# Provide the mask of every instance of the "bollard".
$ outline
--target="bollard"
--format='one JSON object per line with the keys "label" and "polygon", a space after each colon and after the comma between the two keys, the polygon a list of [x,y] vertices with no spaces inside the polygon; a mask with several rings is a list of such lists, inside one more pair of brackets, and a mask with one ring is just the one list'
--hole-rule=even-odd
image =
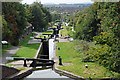
{"label": "bollard", "polygon": [[88,68],[88,65],[86,63],[85,67]]}
{"label": "bollard", "polygon": [[60,50],[60,47],[58,47],[58,50]]}
{"label": "bollard", "polygon": [[26,60],[27,59],[24,59],[24,63],[23,66],[26,67],[27,67]]}
{"label": "bollard", "polygon": [[62,59],[59,55],[59,65],[64,65],[62,63]]}

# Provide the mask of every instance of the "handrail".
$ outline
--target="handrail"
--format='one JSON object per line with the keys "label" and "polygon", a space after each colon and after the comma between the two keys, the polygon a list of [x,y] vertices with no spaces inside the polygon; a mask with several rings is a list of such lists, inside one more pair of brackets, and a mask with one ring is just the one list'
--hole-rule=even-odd
{"label": "handrail", "polygon": [[29,60],[34,61],[32,60],[41,61],[54,61],[52,60],[46,59],[34,58],[26,58],[20,57],[22,58],[18,57],[13,57],[14,60],[26,60],[31,61]]}

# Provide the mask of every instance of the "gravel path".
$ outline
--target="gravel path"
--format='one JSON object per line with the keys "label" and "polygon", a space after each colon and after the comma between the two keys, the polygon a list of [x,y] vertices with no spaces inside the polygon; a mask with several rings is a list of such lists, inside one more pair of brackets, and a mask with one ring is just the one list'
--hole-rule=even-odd
{"label": "gravel path", "polygon": [[[7,61],[6,57],[10,57],[16,53],[19,49],[21,47],[17,46],[15,46],[11,47],[10,49],[8,49],[6,53],[5,53],[1,56],[0,57],[0,63],[3,64],[7,63],[8,59]],[[33,37],[30,38],[34,38],[28,42],[30,42],[30,44],[35,43],[40,43],[40,40],[33,39],[35,38]],[[37,35],[35,36],[38,36],[42,33],[40,32],[33,32]]]}
{"label": "gravel path", "polygon": [[8,60],[7,61],[6,57],[10,57],[16,53],[19,49],[19,47],[18,46],[15,46],[11,47],[11,48],[7,50],[8,51],[1,56],[3,57],[0,57],[1,64],[5,64]]}
{"label": "gravel path", "polygon": [[34,39],[34,37],[38,37],[43,33],[39,32],[34,32],[36,35],[33,37],[29,37],[32,39],[28,41],[28,44],[34,44],[42,42],[41,41],[41,39]]}

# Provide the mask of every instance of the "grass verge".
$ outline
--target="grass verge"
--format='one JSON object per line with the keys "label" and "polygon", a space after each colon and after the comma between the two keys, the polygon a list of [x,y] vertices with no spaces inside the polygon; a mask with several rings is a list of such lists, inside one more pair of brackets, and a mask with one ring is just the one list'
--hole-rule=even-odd
{"label": "grass verge", "polygon": [[53,32],[51,29],[50,31],[42,32],[42,34],[52,34]]}
{"label": "grass verge", "polygon": [[[74,46],[75,46],[74,42],[63,42],[61,43],[57,43],[57,47],[61,48],[59,49],[61,50],[56,50],[57,54],[57,56],[61,56],[62,57],[63,65],[64,66],[58,66],[59,69],[65,70],[73,73],[77,75],[81,76],[85,78],[90,78],[88,77],[95,78],[105,78],[112,77],[116,77],[120,76],[120,74],[110,71],[104,67],[94,62],[82,62],[82,61],[81,57],[82,58],[81,54],[76,51]],[[88,66],[88,68],[85,68],[86,63]]]}
{"label": "grass verge", "polygon": [[68,32],[66,28],[66,26],[62,26],[62,28],[64,29],[60,30],[60,33],[63,37],[68,36]]}
{"label": "grass verge", "polygon": [[14,57],[22,57],[33,58],[36,54],[37,51],[40,44],[28,44],[29,39],[30,41],[30,36],[32,35],[27,35],[29,36],[25,37],[25,39],[20,42],[20,48],[16,53],[16,54],[12,56]]}
{"label": "grass verge", "polygon": [[12,47],[12,45],[10,44],[6,45],[2,45],[2,54],[6,53],[8,51],[5,51]]}

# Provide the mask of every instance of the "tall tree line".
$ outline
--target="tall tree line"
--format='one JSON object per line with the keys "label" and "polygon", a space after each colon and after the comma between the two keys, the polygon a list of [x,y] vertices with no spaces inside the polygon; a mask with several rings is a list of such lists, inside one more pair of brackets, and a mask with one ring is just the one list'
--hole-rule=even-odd
{"label": "tall tree line", "polygon": [[31,22],[35,28],[36,31],[42,31],[47,29],[47,26],[49,22],[50,22],[52,18],[50,12],[49,14],[49,10],[48,12],[46,8],[43,8],[42,4],[35,2],[36,3],[32,4],[30,8],[31,8],[31,13],[33,17],[32,16],[32,21]]}
{"label": "tall tree line", "polygon": [[74,24],[76,24],[75,26],[75,30],[76,32],[74,36],[74,38],[82,40],[90,41],[95,42],[95,45],[99,45],[101,47],[95,47],[89,48],[87,52],[84,53],[85,57],[84,59],[90,59],[95,61],[103,65],[109,69],[120,73],[120,68],[119,70],[120,64],[120,32],[120,2],[114,3],[110,3],[103,2],[101,3],[95,3],[91,6],[88,8],[87,8],[80,12],[75,15]]}
{"label": "tall tree line", "polygon": [[13,45],[18,45],[19,43],[19,39],[22,34],[23,34],[25,29],[27,25],[27,23],[31,23],[34,27],[35,31],[43,31],[43,27],[45,31],[45,29],[47,29],[48,24],[51,20],[51,14],[46,10],[48,9],[43,8],[42,4],[35,2],[34,3],[30,5],[24,4],[22,4],[18,2],[3,2],[2,5],[2,25],[3,23],[2,30],[2,40],[6,40],[12,44]]}

